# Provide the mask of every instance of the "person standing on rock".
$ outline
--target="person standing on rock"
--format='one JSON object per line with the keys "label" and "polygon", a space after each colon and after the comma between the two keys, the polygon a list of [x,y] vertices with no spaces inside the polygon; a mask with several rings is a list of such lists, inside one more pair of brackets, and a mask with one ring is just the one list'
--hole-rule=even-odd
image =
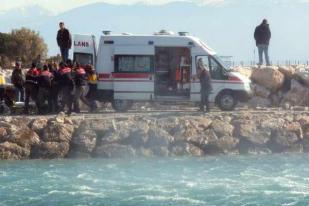
{"label": "person standing on rock", "polygon": [[59,24],[60,30],[58,31],[57,38],[57,42],[60,49],[61,54],[63,62],[66,62],[68,60],[69,54],[69,50],[71,49],[72,43],[72,38],[70,33],[68,29],[65,28],[64,22],[60,22]]}
{"label": "person standing on rock", "polygon": [[38,95],[38,109],[40,114],[42,114],[46,113],[46,110],[44,108],[45,102],[47,99],[48,104],[48,108],[47,112],[49,113],[52,112],[52,106],[51,85],[53,77],[52,73],[49,70],[48,66],[44,64],[43,69],[43,70],[38,78],[38,84],[39,88]]}
{"label": "person standing on rock", "polygon": [[30,98],[37,103],[38,85],[38,77],[40,74],[39,69],[38,71],[36,63],[32,63],[32,65],[31,67],[26,74],[25,91],[25,100],[24,113],[27,114],[29,113],[29,106]]}
{"label": "person standing on rock", "polygon": [[17,61],[15,64],[15,67],[12,73],[11,77],[11,81],[14,86],[15,86],[16,90],[16,101],[23,102],[24,100],[24,89],[25,77],[22,70],[21,66],[21,62]]}
{"label": "person standing on rock", "polygon": [[265,18],[260,25],[256,27],[254,34],[255,42],[256,40],[256,45],[258,49],[259,57],[259,61],[258,65],[260,66],[263,65],[263,52],[265,56],[266,65],[270,67],[270,63],[268,51],[269,44],[271,37],[271,33],[268,22]]}
{"label": "person standing on rock", "polygon": [[205,105],[206,107],[206,111],[207,113],[210,112],[209,100],[209,96],[212,90],[211,80],[211,76],[208,70],[204,64],[202,59],[201,57],[198,61],[198,76],[200,81],[201,93],[200,111],[205,112]]}

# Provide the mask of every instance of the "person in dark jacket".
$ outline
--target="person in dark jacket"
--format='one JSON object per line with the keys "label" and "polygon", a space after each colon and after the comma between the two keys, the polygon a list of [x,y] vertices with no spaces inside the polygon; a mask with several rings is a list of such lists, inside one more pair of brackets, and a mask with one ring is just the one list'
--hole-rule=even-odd
{"label": "person in dark jacket", "polygon": [[25,102],[24,113],[27,114],[29,113],[29,104],[30,98],[37,103],[38,87],[38,77],[40,74],[39,70],[37,68],[35,63],[33,63],[31,67],[26,74],[25,89]]}
{"label": "person in dark jacket", "polygon": [[21,62],[16,62],[15,67],[12,73],[11,80],[12,84],[15,86],[16,90],[16,101],[24,102],[24,87],[25,79],[24,75],[22,71],[21,64]]}
{"label": "person in dark jacket", "polygon": [[[65,63],[60,63],[59,68],[60,79],[61,91],[63,99],[63,107],[67,106],[68,111],[67,112],[68,115],[70,115],[72,111],[72,107],[74,88],[74,81],[72,75],[72,69],[68,67],[67,66]],[[65,109],[64,107],[63,109]]]}
{"label": "person in dark jacket", "polygon": [[79,113],[80,113],[80,107],[79,100],[80,100],[89,107],[90,107],[90,104],[86,98],[86,94],[87,76],[85,70],[79,65],[81,64],[76,63],[74,74],[74,81],[75,85],[74,94],[74,112]]}
{"label": "person in dark jacket", "polygon": [[59,95],[61,87],[60,82],[61,82],[61,78],[60,74],[58,70],[58,67],[56,63],[52,63],[48,64],[49,71],[53,76],[53,78],[51,83],[51,87],[52,105],[52,113],[58,113],[60,109],[59,103],[58,100]]}
{"label": "person in dark jacket", "polygon": [[90,108],[91,112],[94,112],[97,108],[96,101],[95,103],[97,92],[97,76],[95,70],[92,65],[86,65],[86,69],[88,84],[88,88],[89,86],[88,92],[86,96],[86,97],[90,104]]}
{"label": "person in dark jacket", "polygon": [[52,112],[52,106],[51,85],[53,77],[52,73],[51,72],[50,73],[47,65],[43,65],[43,70],[38,78],[38,85],[39,89],[38,94],[38,109],[40,114],[42,114],[46,113],[46,109],[45,111],[44,106],[47,99],[48,102],[48,108],[47,112],[49,113]]}
{"label": "person in dark jacket", "polygon": [[207,113],[210,112],[209,100],[209,96],[212,90],[211,80],[211,76],[208,70],[204,64],[202,59],[201,57],[198,61],[198,76],[200,81],[201,91],[201,98],[200,107],[200,111],[205,112],[205,105],[206,107],[206,111]]}
{"label": "person in dark jacket", "polygon": [[254,37],[256,41],[256,45],[258,49],[259,57],[259,64],[257,65],[262,65],[263,63],[263,53],[264,53],[267,67],[268,66],[270,66],[270,63],[268,51],[269,44],[271,37],[271,33],[268,22],[265,18],[262,23],[258,26],[256,28],[254,33]]}
{"label": "person in dark jacket", "polygon": [[71,49],[72,43],[72,38],[70,33],[68,29],[65,28],[64,22],[60,22],[59,24],[60,30],[58,31],[57,38],[57,42],[60,49],[61,54],[63,62],[66,62],[68,60],[69,54],[69,50]]}

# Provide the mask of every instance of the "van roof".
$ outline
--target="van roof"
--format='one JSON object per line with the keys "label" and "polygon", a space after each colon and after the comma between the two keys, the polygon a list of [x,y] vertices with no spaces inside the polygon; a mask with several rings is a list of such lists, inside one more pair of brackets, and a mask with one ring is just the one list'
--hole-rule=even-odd
{"label": "van roof", "polygon": [[189,36],[167,35],[102,35],[101,38],[104,41],[114,41],[115,46],[116,45],[140,45],[151,44],[155,46],[179,46],[188,47],[193,46],[200,47],[207,51],[207,53],[211,55],[216,55],[215,51],[202,41],[200,39],[193,36]]}

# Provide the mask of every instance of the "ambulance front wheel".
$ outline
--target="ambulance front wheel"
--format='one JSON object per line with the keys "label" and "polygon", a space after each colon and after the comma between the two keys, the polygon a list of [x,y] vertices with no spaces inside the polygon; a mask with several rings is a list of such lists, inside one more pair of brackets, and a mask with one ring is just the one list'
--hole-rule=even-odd
{"label": "ambulance front wheel", "polygon": [[236,97],[235,96],[232,91],[227,90],[220,93],[217,98],[217,103],[219,107],[222,111],[232,111],[234,110],[237,103]]}
{"label": "ambulance front wheel", "polygon": [[133,102],[129,100],[113,100],[112,105],[113,109],[118,112],[126,112],[133,106]]}

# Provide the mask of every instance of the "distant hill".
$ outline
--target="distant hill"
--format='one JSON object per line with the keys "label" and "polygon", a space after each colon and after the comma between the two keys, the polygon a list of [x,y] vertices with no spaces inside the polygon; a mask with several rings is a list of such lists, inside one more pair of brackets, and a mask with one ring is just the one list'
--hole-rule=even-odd
{"label": "distant hill", "polygon": [[273,60],[309,60],[309,3],[302,0],[225,0],[217,3],[199,4],[180,2],[171,3],[164,5],[147,5],[143,4],[127,5],[115,5],[103,3],[92,4],[74,9],[58,15],[53,15],[49,12],[39,7],[34,7],[20,8],[18,12],[8,12],[0,15],[0,31],[7,31],[12,28],[23,26],[38,30],[45,39],[49,46],[49,54],[53,55],[59,52],[55,40],[55,36],[58,29],[58,21],[65,21],[72,33],[90,33],[99,36],[102,30],[110,30],[116,33],[121,33],[126,32],[140,34],[150,34],[161,29],[177,31],[187,31],[205,41],[221,55],[230,55],[234,56],[236,60],[243,60],[248,61],[254,58],[255,43],[253,39],[253,33],[256,26],[265,18],[269,19],[273,37],[271,43],[270,53]]}

